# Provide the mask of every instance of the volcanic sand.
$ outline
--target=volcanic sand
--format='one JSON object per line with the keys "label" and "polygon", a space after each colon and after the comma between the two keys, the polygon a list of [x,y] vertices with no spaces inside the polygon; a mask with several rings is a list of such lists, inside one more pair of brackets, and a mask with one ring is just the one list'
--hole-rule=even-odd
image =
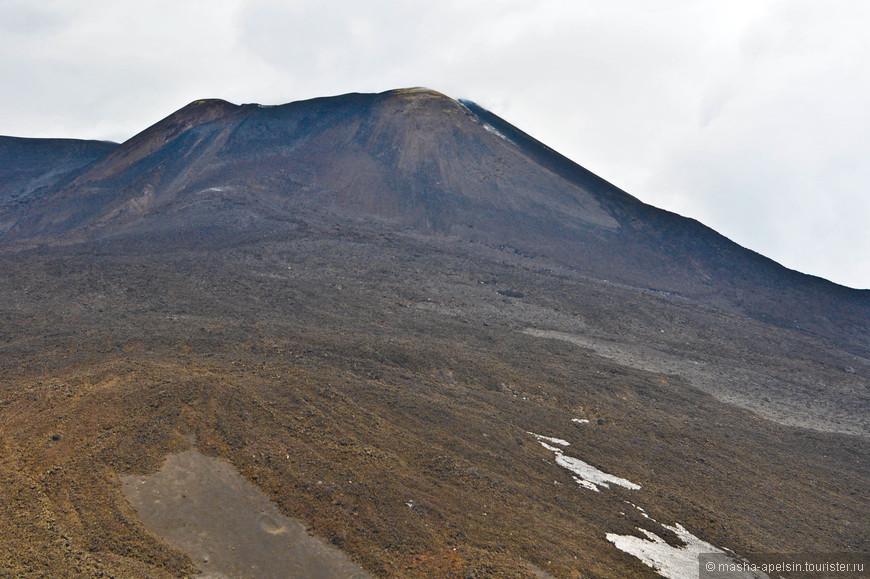
{"label": "volcanic sand", "polygon": [[150,531],[189,555],[201,571],[200,577],[297,577],[330,579],[335,577],[362,578],[371,576],[335,548],[305,532],[303,525],[282,515],[274,504],[258,489],[246,480],[228,463],[192,449],[168,456],[160,471],[147,475],[122,476],[123,492]]}

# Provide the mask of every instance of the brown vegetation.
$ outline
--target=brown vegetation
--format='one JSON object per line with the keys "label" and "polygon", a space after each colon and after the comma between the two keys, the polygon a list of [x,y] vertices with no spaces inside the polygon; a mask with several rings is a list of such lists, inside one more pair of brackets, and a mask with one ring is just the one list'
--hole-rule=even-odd
{"label": "brown vegetation", "polygon": [[[703,540],[739,553],[863,551],[870,542],[868,485],[868,345],[857,321],[870,314],[865,295],[795,285],[779,294],[752,279],[781,280],[762,268],[734,286],[715,280],[708,294],[692,293],[690,268],[672,277],[687,293],[666,292],[631,280],[659,276],[661,263],[635,273],[631,262],[611,266],[622,278],[605,280],[593,264],[619,259],[601,219],[577,245],[535,254],[553,242],[520,218],[513,232],[493,228],[516,209],[495,208],[488,232],[455,234],[449,220],[424,232],[414,211],[387,220],[371,196],[369,211],[348,216],[350,183],[322,203],[319,194],[280,201],[295,176],[284,173],[281,187],[266,190],[264,178],[219,192],[234,174],[217,156],[202,165],[228,181],[194,178],[174,190],[178,177],[141,164],[166,168],[182,157],[158,148],[129,165],[139,172],[124,182],[139,196],[146,176],[155,186],[155,203],[141,215],[112,213],[132,196],[109,197],[82,173],[76,187],[91,187],[86,211],[63,205],[75,186],[25,203],[32,209],[66,206],[56,221],[35,212],[9,226],[0,259],[0,575],[23,576],[175,577],[195,573],[195,562],[146,529],[121,492],[120,476],[157,470],[167,454],[189,448],[227,459],[281,508],[378,577],[607,577],[654,576],[653,571],[605,540],[605,533],[638,534],[637,527],[662,532],[625,501],[640,505],[656,521],[681,524]],[[599,493],[581,488],[528,431],[569,440],[568,454],[643,486],[637,491],[614,487]],[[802,329],[763,316],[803,307],[788,296],[825,295],[813,308],[849,314]],[[655,227],[655,220],[633,225],[599,191],[578,206],[591,217],[617,216],[621,229]],[[602,238],[602,254],[579,265],[560,256],[591,249]],[[583,338],[574,342],[526,334],[528,327]],[[175,141],[226,117],[207,115]],[[763,313],[749,315],[732,300],[736,296]],[[12,240],[31,226],[33,236]],[[515,233],[516,245],[498,243]]]}

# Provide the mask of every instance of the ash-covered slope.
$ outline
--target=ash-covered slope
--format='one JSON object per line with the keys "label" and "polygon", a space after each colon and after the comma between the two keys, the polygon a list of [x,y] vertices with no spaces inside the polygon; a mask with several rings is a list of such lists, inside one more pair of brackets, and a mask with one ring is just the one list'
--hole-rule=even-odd
{"label": "ash-covered slope", "polygon": [[853,290],[787,269],[732,242],[699,223],[644,204],[538,142],[488,111],[429,90],[398,90],[380,94],[352,94],[275,106],[235,105],[216,100],[196,101],[123,144],[82,173],[56,185],[51,193],[1,208],[5,242],[19,240],[116,238],[135,234],[149,238],[168,235],[198,243],[210,237],[202,229],[267,229],[302,218],[304,211],[364,220],[376,219],[429,235],[447,235],[536,258],[556,266],[565,266],[591,277],[676,296],[785,327],[802,329],[866,354],[870,340],[870,292]]}
{"label": "ash-covered slope", "polygon": [[[12,576],[182,577],[203,573],[233,577],[250,568],[247,547],[264,555],[276,573],[288,574],[284,557],[307,549],[273,547],[289,537],[288,516],[377,577],[652,577],[665,566],[676,577],[697,573],[697,551],[727,549],[758,563],[757,553],[861,553],[870,542],[870,357],[866,356],[867,295],[786,270],[691,221],[643,204],[480,108],[427,90],[318,99],[276,107],[198,101],[48,186],[0,207],[0,527],[0,573]],[[251,500],[248,482],[269,499]]]}
{"label": "ash-covered slope", "polygon": [[[297,204],[326,209],[345,208],[350,215],[383,217],[428,233],[464,234],[466,229],[479,229],[482,234],[504,242],[504,231],[518,228],[529,236],[554,235],[584,225],[606,230],[619,226],[592,196],[544,171],[515,146],[503,140],[459,102],[429,91],[397,91],[380,95],[349,95],[272,107],[249,105],[237,107],[221,101],[197,101],[137,136],[28,214],[9,235],[16,239],[70,232],[102,223],[106,234],[131,221],[121,209],[130,203],[149,208],[135,214],[148,216],[163,210],[186,211],[209,193],[224,192],[258,212],[255,202],[267,202],[284,211]],[[158,229],[167,225],[154,218],[146,226]]]}
{"label": "ash-covered slope", "polygon": [[20,201],[39,190],[49,190],[60,183],[70,179],[71,174],[104,156],[117,147],[116,143],[101,141],[94,141],[67,139],[33,139],[2,136],[0,140],[0,203],[5,204],[14,201]]}

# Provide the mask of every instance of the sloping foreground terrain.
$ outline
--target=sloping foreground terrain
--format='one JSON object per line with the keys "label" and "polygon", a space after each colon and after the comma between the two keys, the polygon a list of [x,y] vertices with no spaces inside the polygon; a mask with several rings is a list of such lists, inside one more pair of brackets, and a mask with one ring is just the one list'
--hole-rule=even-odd
{"label": "sloping foreground terrain", "polygon": [[[0,156],[0,452],[0,572],[10,576],[174,577],[198,573],[205,565],[148,525],[124,490],[194,451],[230,465],[288,516],[377,577],[638,577],[698,572],[693,557],[714,548],[752,561],[755,553],[867,552],[869,543],[870,296],[790,271],[693,222],[642,204],[477,106],[422,89],[319,99],[275,107],[195,102],[123,144],[8,140]],[[25,163],[29,174],[15,173],[26,153],[42,146],[64,163]]]}

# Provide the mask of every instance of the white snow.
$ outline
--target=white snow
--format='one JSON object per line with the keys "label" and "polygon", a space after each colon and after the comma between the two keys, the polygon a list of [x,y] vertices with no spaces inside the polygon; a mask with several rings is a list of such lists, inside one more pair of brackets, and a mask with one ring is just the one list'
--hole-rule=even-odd
{"label": "white snow", "polygon": [[532,432],[527,431],[527,433],[535,437],[540,441],[545,441],[562,446],[568,446],[571,444],[567,441],[562,439],[540,435]]}
{"label": "white snow", "polygon": [[556,455],[556,463],[577,475],[574,480],[585,488],[590,488],[590,485],[608,488],[611,483],[632,490],[639,490],[641,486],[619,477],[604,472],[581,460],[574,457],[564,455],[562,452],[557,450]]}
{"label": "white snow", "polygon": [[541,441],[538,442],[544,447],[544,448],[553,452],[561,452],[561,449],[558,448]]}
{"label": "white snow", "polygon": [[682,547],[672,547],[655,534],[641,528],[637,529],[648,538],[645,539],[629,535],[606,534],[606,538],[619,549],[640,559],[643,563],[652,568],[661,575],[670,579],[695,579],[699,576],[698,557],[701,553],[723,553],[720,549],[699,539],[687,531],[680,525],[672,526],[662,525],[675,532],[686,544]]}
{"label": "white snow", "polygon": [[[700,554],[713,554],[723,557],[725,561],[740,563],[741,558],[732,552],[728,553],[696,537],[678,523],[673,526],[662,524],[650,517],[643,508],[629,501],[623,501],[635,509],[647,520],[673,532],[684,545],[677,547],[671,546],[662,538],[649,530],[637,527],[638,532],[646,538],[630,535],[606,534],[606,539],[619,549],[637,558],[660,575],[669,579],[698,579],[700,574]],[[575,457],[565,455],[562,447],[571,446],[568,441],[527,431],[531,435],[546,449],[554,453],[557,464],[573,473],[573,479],[580,487],[597,492],[601,492],[600,487],[609,488],[613,484],[632,490],[640,490],[641,486],[623,478],[606,473]],[[770,578],[764,573],[738,570],[734,577],[746,579]],[[584,424],[590,421],[586,419],[573,418],[572,422]]]}
{"label": "white snow", "polygon": [[[661,526],[674,532],[685,544],[680,547],[674,547],[668,544],[659,536],[647,530],[639,528],[637,529],[648,538],[645,539],[629,535],[606,534],[606,538],[619,549],[636,557],[659,574],[669,579],[699,579],[699,556],[704,553],[714,553],[731,557],[722,550],[694,536],[678,523],[673,526],[665,525]],[[750,578],[766,577],[766,575],[747,572],[743,574],[737,574],[733,576]]]}
{"label": "white snow", "polygon": [[641,515],[646,518],[655,521],[655,519],[653,519],[648,515],[644,509],[633,503],[629,501],[625,501],[625,503],[630,505],[640,512]]}
{"label": "white snow", "polygon": [[596,492],[600,492],[599,488],[593,483],[583,479],[577,477],[573,477],[575,482],[582,487]]}
{"label": "white snow", "polygon": [[633,490],[639,490],[641,486],[619,477],[604,472],[577,458],[565,455],[561,449],[551,445],[550,443],[566,446],[571,445],[567,441],[560,439],[527,432],[536,437],[542,446],[556,455],[556,463],[574,474],[574,479],[577,484],[584,488],[598,492],[600,487],[610,488],[610,483]]}
{"label": "white snow", "polygon": [[492,126],[486,123],[483,123],[483,127],[489,132],[495,135],[508,142],[512,142],[506,136]]}

